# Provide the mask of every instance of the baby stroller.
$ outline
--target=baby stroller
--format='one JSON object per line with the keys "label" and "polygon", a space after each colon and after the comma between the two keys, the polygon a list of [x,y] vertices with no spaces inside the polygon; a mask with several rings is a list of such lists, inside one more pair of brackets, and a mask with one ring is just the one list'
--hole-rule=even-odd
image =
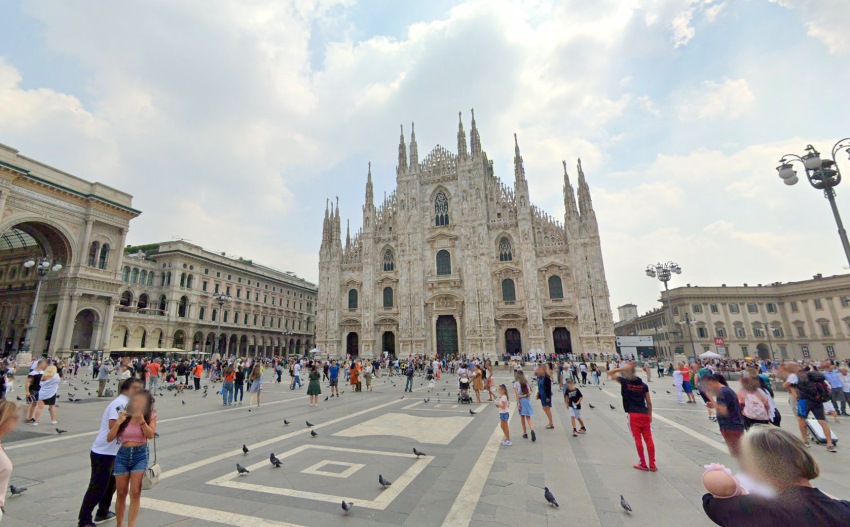
{"label": "baby stroller", "polygon": [[458,403],[463,404],[471,404],[472,400],[469,394],[469,378],[460,378],[459,381],[459,386]]}

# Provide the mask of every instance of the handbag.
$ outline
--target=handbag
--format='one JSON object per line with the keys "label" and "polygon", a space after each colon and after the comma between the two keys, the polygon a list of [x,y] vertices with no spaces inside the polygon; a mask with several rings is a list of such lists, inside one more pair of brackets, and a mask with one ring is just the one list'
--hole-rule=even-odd
{"label": "handbag", "polygon": [[155,436],[153,440],[154,450],[154,462],[145,470],[142,481],[142,490],[149,490],[155,487],[160,477],[161,469],[157,462],[156,447],[156,440]]}

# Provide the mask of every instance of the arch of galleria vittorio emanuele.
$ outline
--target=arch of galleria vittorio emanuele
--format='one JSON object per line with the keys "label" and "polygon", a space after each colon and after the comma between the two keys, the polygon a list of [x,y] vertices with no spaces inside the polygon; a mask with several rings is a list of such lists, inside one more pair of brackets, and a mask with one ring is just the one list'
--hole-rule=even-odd
{"label": "arch of galleria vittorio emanuele", "polygon": [[23,156],[16,150],[0,143],[0,343],[4,354],[20,351],[24,346],[28,323],[39,277],[35,269],[23,267],[23,262],[30,258],[38,260],[45,257],[62,265],[61,270],[48,272],[42,283],[30,343],[32,355],[64,355],[76,350],[109,349],[111,320],[120,296],[123,250],[130,220],[141,213],[132,207],[132,196],[103,184],[87,181]]}

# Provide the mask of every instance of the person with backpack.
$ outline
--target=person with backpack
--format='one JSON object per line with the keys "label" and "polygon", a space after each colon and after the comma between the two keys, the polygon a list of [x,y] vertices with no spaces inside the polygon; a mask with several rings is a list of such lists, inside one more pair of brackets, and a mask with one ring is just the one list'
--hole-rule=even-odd
{"label": "person with backpack", "polygon": [[831,431],[825,417],[824,402],[831,400],[831,391],[823,374],[817,371],[799,370],[795,371],[786,369],[784,373],[787,375],[784,387],[793,389],[793,393],[796,399],[796,412],[800,433],[805,445],[810,447],[806,425],[806,419],[811,412],[822,428],[827,445],[827,451],[832,452],[837,451],[832,439]]}
{"label": "person with backpack", "polygon": [[742,408],[745,429],[749,429],[756,424],[770,424],[770,406],[767,398],[761,390],[761,385],[758,379],[750,376],[742,379],[740,383],[741,387],[737,394],[739,402]]}
{"label": "person with backpack", "polygon": [[406,367],[405,371],[406,381],[405,388],[405,392],[413,392],[413,378],[415,370],[414,366],[412,361],[409,361]]}

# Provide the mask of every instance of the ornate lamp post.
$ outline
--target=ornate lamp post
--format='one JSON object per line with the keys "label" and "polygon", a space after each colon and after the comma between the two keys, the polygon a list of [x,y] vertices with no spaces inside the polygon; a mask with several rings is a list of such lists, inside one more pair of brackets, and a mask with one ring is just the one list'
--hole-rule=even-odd
{"label": "ornate lamp post", "polygon": [[840,216],[835,200],[835,188],[841,181],[841,174],[835,159],[837,154],[841,151],[850,154],[850,138],[844,138],[836,143],[831,149],[831,158],[822,159],[820,154],[812,145],[808,145],[805,149],[807,153],[802,156],[794,154],[786,154],[780,160],[777,169],[779,176],[787,186],[795,185],[799,180],[793,167],[793,162],[798,162],[803,165],[808,180],[815,189],[822,190],[831,207],[848,264],[850,264],[850,242]]}
{"label": "ornate lamp post", "polygon": [[38,276],[37,281],[36,291],[28,321],[24,343],[20,351],[31,354],[32,335],[34,331],[34,326],[41,286],[43,281],[50,271],[58,272],[62,269],[62,265],[57,261],[51,261],[48,257],[43,257],[37,260],[31,257],[22,264],[27,270],[35,267]]}
{"label": "ornate lamp post", "polygon": [[672,309],[669,292],[668,282],[671,280],[672,274],[681,274],[682,270],[680,266],[676,263],[671,261],[663,264],[659,263],[648,265],[645,270],[646,275],[651,278],[656,278],[664,284],[666,300],[669,312],[667,317],[668,335],[672,333],[673,324]]}
{"label": "ornate lamp post", "polygon": [[230,295],[219,293],[214,293],[212,296],[214,302],[218,303],[219,308],[217,320],[216,349],[216,353],[220,355],[221,351],[221,342],[220,337],[221,325],[221,321],[223,317],[223,306],[233,300]]}

